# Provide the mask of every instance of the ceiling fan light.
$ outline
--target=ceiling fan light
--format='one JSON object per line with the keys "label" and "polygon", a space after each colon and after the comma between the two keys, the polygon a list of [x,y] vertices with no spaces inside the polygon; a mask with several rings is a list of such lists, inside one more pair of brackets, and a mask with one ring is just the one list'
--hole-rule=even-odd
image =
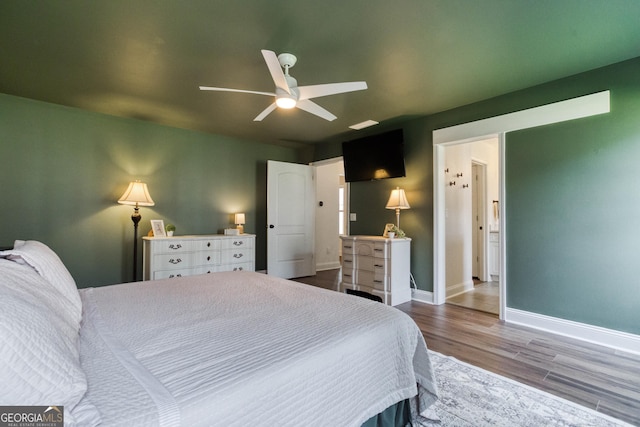
{"label": "ceiling fan light", "polygon": [[276,105],[281,108],[286,109],[290,109],[295,107],[297,102],[296,99],[287,94],[288,95],[281,95],[277,97],[276,101]]}

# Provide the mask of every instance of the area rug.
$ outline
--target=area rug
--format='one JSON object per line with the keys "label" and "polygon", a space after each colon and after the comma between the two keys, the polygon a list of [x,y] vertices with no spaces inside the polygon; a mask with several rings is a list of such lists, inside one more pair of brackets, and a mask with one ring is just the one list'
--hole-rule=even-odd
{"label": "area rug", "polygon": [[431,419],[422,421],[424,426],[470,427],[492,426],[511,427],[575,426],[579,427],[630,426],[629,424],[566,400],[452,358],[430,350],[430,355],[439,391],[439,399],[430,410],[428,414]]}

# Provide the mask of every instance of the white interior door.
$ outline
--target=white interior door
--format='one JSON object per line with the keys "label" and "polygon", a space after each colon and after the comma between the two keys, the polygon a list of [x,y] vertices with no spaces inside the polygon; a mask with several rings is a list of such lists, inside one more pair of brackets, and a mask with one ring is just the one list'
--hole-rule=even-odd
{"label": "white interior door", "polygon": [[267,168],[267,273],[278,277],[287,278],[310,276],[315,274],[315,212],[314,208],[315,200],[314,172],[312,166],[274,161],[268,160]]}

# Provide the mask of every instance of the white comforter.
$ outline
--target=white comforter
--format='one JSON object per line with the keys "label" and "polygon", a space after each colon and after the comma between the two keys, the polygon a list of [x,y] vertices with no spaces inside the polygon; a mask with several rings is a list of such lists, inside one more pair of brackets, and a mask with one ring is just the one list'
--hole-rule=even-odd
{"label": "white comforter", "polygon": [[232,272],[81,290],[84,310],[81,334],[81,362],[88,377],[88,398],[100,411],[104,425],[265,426],[357,426],[394,403],[413,396],[416,410],[422,413],[437,397],[426,346],[418,328],[409,317],[395,308],[364,299],[255,273]]}

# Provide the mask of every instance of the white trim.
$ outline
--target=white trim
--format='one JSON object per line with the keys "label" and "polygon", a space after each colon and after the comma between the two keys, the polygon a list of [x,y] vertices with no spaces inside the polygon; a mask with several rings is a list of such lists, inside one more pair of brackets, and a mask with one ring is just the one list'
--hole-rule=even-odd
{"label": "white trim", "polygon": [[323,271],[337,269],[341,268],[341,265],[339,261],[334,261],[336,262],[327,262],[319,264],[316,264],[316,272],[319,271]]}
{"label": "white trim", "polygon": [[507,215],[506,202],[505,169],[505,133],[498,134],[499,142],[499,229],[499,255],[500,259],[499,264],[499,291],[500,319],[504,320],[506,315],[507,289],[506,285],[507,281],[506,276],[506,240],[507,232],[505,219]]}
{"label": "white trim", "polygon": [[605,91],[537,107],[503,115],[450,127],[433,131],[433,144],[452,142],[462,143],[477,140],[479,135],[490,135],[524,129],[607,113],[610,111],[610,91]]}
{"label": "white trim", "polygon": [[415,301],[424,303],[433,304],[433,293],[431,292],[418,289],[412,289],[412,301]]}
{"label": "white trim", "polygon": [[507,308],[505,320],[510,323],[516,324],[561,335],[596,344],[636,354],[640,354],[640,335],[636,335],[586,324],[529,312],[511,308]]}
{"label": "white trim", "polygon": [[505,202],[504,155],[504,132],[519,130],[606,113],[610,112],[610,91],[601,92],[499,116],[489,118],[433,131],[434,188],[433,192],[434,248],[434,303],[439,305],[444,303],[446,298],[445,219],[445,179],[444,172],[445,146],[477,141],[495,137],[499,138],[501,215],[500,224],[500,247],[501,261],[500,284],[501,305],[500,318],[504,320],[506,299],[506,262],[505,245],[507,231],[505,225],[506,212],[504,208]]}
{"label": "white trim", "polygon": [[453,285],[448,286],[447,291],[447,295],[448,293],[447,299],[448,299],[473,290],[474,284],[473,280],[470,280]]}

